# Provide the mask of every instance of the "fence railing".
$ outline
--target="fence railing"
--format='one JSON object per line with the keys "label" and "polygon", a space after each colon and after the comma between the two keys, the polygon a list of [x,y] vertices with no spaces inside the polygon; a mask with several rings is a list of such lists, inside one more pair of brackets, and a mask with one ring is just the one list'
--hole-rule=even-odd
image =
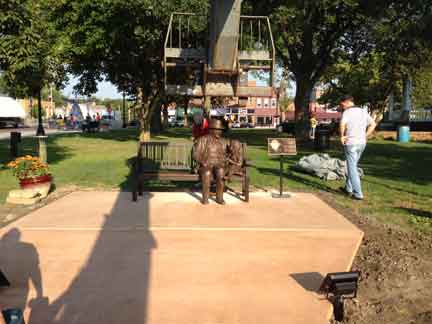
{"label": "fence railing", "polygon": [[[410,113],[410,121],[423,122],[427,122],[432,121],[432,111],[430,110],[411,110]],[[399,120],[402,112],[401,110],[395,110],[397,111],[393,111],[390,117],[390,120]]]}

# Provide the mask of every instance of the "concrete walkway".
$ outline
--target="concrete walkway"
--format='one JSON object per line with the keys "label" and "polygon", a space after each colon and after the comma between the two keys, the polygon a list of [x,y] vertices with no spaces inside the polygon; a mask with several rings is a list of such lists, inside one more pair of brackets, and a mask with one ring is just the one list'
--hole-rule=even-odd
{"label": "concrete walkway", "polygon": [[193,193],[161,193],[147,194],[136,203],[131,203],[131,194],[114,192],[76,192],[34,212],[0,231],[0,267],[12,283],[12,287],[0,292],[0,306],[25,308],[26,324],[72,323],[79,324],[143,323],[154,324],[264,324],[327,324],[331,311],[331,305],[316,293],[325,273],[349,270],[363,234],[337,212],[311,194],[296,194],[288,200],[273,199],[267,194],[253,194],[249,205],[231,197],[227,197],[227,206],[211,205],[201,206]]}

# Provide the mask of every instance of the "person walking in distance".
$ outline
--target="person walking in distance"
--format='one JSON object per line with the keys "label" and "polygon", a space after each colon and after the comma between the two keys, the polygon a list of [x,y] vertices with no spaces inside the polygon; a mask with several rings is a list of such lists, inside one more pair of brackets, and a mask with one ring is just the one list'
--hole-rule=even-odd
{"label": "person walking in distance", "polygon": [[340,136],[343,147],[347,165],[347,171],[346,186],[340,189],[353,198],[359,200],[363,200],[364,196],[362,191],[360,177],[358,170],[358,163],[366,146],[367,138],[371,136],[375,129],[376,124],[372,117],[368,114],[367,110],[360,107],[355,106],[353,97],[351,95],[347,95],[342,98],[340,105],[343,111],[343,112],[340,124]]}
{"label": "person walking in distance", "polygon": [[311,115],[310,122],[310,133],[309,135],[311,140],[315,139],[315,135],[317,124],[318,126],[318,120],[317,122],[316,116],[313,112]]}

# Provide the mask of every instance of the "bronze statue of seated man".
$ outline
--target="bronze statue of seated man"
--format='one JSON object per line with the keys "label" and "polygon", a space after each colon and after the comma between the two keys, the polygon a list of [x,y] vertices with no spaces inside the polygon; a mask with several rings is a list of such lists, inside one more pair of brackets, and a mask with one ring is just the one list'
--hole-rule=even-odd
{"label": "bronze statue of seated man", "polygon": [[194,148],[194,158],[197,162],[199,166],[199,172],[202,184],[202,203],[207,205],[209,200],[211,180],[214,178],[216,183],[216,202],[220,204],[224,204],[223,196],[226,161],[227,157],[227,140],[221,137],[224,129],[222,121],[215,119],[211,119],[209,126],[209,134],[199,137],[196,141]]}

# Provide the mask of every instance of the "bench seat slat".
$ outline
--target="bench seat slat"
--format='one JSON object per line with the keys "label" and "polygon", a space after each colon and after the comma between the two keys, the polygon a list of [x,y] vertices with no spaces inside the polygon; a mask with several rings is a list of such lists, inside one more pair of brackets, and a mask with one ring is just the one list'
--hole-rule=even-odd
{"label": "bench seat slat", "polygon": [[198,181],[199,179],[199,175],[190,173],[175,171],[160,171],[158,172],[143,172],[138,176],[142,180],[163,180],[168,181],[166,180],[179,181]]}

